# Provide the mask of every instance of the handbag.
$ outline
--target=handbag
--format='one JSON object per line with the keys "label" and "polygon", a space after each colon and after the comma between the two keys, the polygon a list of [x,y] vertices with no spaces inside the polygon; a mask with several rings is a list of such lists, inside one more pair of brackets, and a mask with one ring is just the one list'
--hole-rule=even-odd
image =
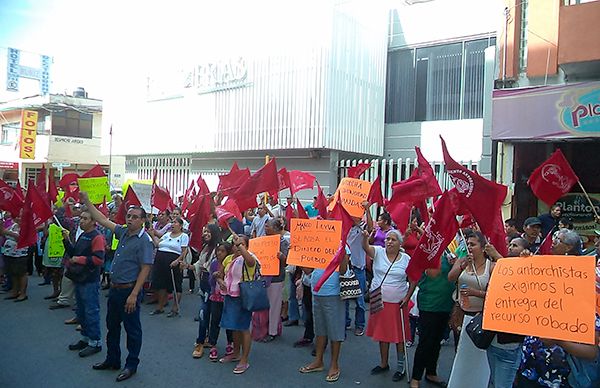
{"label": "handbag", "polygon": [[65,274],[66,277],[76,283],[83,283],[94,276],[98,272],[95,267],[91,268],[86,264],[70,263],[67,267]]}
{"label": "handbag", "polygon": [[449,323],[450,328],[455,332],[459,332],[461,331],[464,318],[464,312],[460,306],[459,302],[455,302],[454,306],[453,306],[450,314]]}
{"label": "handbag", "polygon": [[471,339],[474,345],[478,348],[484,350],[488,348],[491,344],[496,334],[496,332],[483,329],[482,325],[483,323],[483,313],[477,313],[470,321],[467,325],[465,329],[466,332]]}
{"label": "handbag", "polygon": [[341,300],[355,299],[361,296],[362,292],[359,281],[355,274],[352,270],[348,270],[346,274],[340,276],[339,283],[340,281],[340,296]]}
{"label": "handbag", "polygon": [[380,286],[374,289],[369,292],[369,310],[370,314],[374,314],[382,310],[384,307],[382,296],[382,291],[381,289],[386,277],[399,256],[400,252],[399,252],[393,262],[391,263],[382,280]]}
{"label": "handbag", "polygon": [[[267,291],[267,286],[265,280],[261,278],[259,265],[258,262],[255,274],[254,280],[246,281],[242,281],[239,283],[241,300],[243,309],[251,312],[265,310],[269,309],[270,307]],[[243,271],[249,278],[249,274],[245,262],[243,264]]]}

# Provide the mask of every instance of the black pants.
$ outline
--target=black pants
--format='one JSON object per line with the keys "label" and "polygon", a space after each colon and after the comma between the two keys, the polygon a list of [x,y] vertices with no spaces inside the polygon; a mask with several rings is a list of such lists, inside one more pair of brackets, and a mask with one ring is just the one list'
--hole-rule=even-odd
{"label": "black pants", "polygon": [[303,338],[313,340],[315,335],[314,334],[314,325],[312,311],[312,294],[311,287],[303,285],[303,296],[302,301],[303,305],[305,330]]}
{"label": "black pants", "polygon": [[[220,302],[210,301],[210,317],[209,334],[208,338],[211,345],[216,346],[218,339],[220,331],[220,324],[224,303]],[[233,343],[233,332],[230,330],[226,330],[227,343]]]}
{"label": "black pants", "polygon": [[419,339],[415,354],[412,377],[416,380],[421,380],[425,369],[427,375],[433,376],[437,376],[437,366],[441,345],[440,343],[443,338],[444,332],[448,324],[450,312],[429,312],[421,310],[419,313],[419,320],[418,324],[419,332]]}

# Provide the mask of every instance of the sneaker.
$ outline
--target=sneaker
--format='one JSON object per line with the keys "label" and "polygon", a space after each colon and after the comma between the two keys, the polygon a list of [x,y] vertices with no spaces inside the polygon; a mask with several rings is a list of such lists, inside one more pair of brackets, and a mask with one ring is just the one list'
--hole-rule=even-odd
{"label": "sneaker", "polygon": [[218,351],[216,347],[212,347],[210,350],[209,355],[209,360],[213,362],[219,361],[218,360]]}
{"label": "sneaker", "polygon": [[364,334],[364,328],[356,328],[354,332],[354,335],[357,336],[363,336]]}
{"label": "sneaker", "polygon": [[232,355],[234,350],[234,347],[232,343],[228,343],[226,346],[226,356]]}
{"label": "sneaker", "polygon": [[71,307],[67,304],[54,303],[50,305],[49,308],[51,310],[66,308]]}
{"label": "sneaker", "polygon": [[79,352],[79,356],[83,358],[100,352],[102,349],[102,347],[100,346],[87,346],[87,347],[83,349]]}
{"label": "sneaker", "polygon": [[203,349],[204,349],[202,344],[195,344],[193,353],[192,354],[193,358],[198,359],[202,357],[203,355]]}
{"label": "sneaker", "polygon": [[68,346],[68,349],[73,351],[78,350],[82,350],[89,346],[87,342],[82,340],[78,340],[77,342],[73,343]]}
{"label": "sneaker", "polygon": [[413,346],[413,342],[411,341],[407,341],[406,344],[406,346],[410,348],[411,347]]}
{"label": "sneaker", "polygon": [[392,379],[392,381],[396,382],[400,381],[404,378],[405,374],[405,372],[396,371],[393,376]]}

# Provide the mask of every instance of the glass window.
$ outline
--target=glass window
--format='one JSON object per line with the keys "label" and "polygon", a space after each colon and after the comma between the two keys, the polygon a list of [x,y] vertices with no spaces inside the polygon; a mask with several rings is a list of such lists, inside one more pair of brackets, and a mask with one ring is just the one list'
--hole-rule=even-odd
{"label": "glass window", "polygon": [[86,138],[91,139],[92,137],[92,126],[93,116],[90,114],[83,113],[73,110],[67,110],[65,111],[52,113],[52,134],[62,136]]}
{"label": "glass window", "polygon": [[399,50],[388,53],[388,58],[385,123],[439,120],[448,120],[478,118],[482,117],[485,61],[484,49],[495,44],[495,38],[492,38],[412,49]]}

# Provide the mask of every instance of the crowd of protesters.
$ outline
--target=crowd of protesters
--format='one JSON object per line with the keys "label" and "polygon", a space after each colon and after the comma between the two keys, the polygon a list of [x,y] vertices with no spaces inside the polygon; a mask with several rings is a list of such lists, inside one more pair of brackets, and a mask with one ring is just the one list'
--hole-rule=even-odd
{"label": "crowd of protesters", "polygon": [[[67,347],[85,357],[102,351],[102,343],[107,345],[105,361],[92,365],[95,370],[120,370],[116,381],[126,380],[137,372],[142,336],[140,305],[145,294],[156,306],[150,314],[176,318],[184,295],[196,292],[198,333],[192,353],[193,358],[202,358],[207,347],[209,361],[232,364],[234,374],[242,374],[251,366],[251,341],[272,342],[282,335],[282,327],[305,324],[304,335],[293,344],[297,347],[314,346],[314,360],[299,368],[300,373],[325,372],[326,382],[336,382],[341,374],[340,353],[349,329],[357,336],[367,335],[379,346],[380,358],[369,373],[376,375],[394,369],[392,381],[402,381],[408,372],[410,387],[418,387],[423,377],[431,385],[443,387],[512,387],[574,387],[569,356],[584,360],[598,359],[598,346],[504,333],[498,333],[487,350],[478,349],[465,333],[465,327],[484,306],[488,284],[500,255],[475,225],[461,230],[441,258],[439,268],[427,269],[418,282],[409,281],[406,269],[425,226],[417,209],[413,209],[408,226],[395,225],[390,214],[381,208],[374,226],[369,202],[364,203],[365,217],[354,217],[339,268],[317,289],[324,270],[291,266],[286,261],[290,245],[289,216],[298,217],[297,202],[290,198],[285,206],[270,198],[245,213],[241,222],[232,219],[226,227],[220,225],[214,213],[202,230],[202,249],[197,251],[191,247],[189,225],[180,208],[161,211],[153,218],[140,205],[127,208],[125,226],[115,222],[115,212],[122,198],[115,196],[107,217],[93,205],[85,193],[80,193],[80,202],[68,201],[63,207],[54,209],[55,217],[38,230],[38,242],[29,248],[17,248],[21,220],[4,211],[1,228],[2,250],[0,270],[6,301],[27,302],[28,277],[36,270],[53,290],[47,297],[50,310],[76,305],[76,316],[67,322],[79,325],[81,337]],[[509,258],[537,254],[546,237],[552,239],[552,254],[576,257],[585,254],[581,238],[573,229],[572,221],[561,217],[561,208],[557,204],[546,214],[526,218],[520,231],[514,219],[505,222]],[[240,284],[257,278],[260,273],[260,259],[249,248],[250,239],[268,235],[280,236],[279,275],[266,277],[269,306],[268,310],[252,312],[246,309],[240,296]],[[441,346],[454,328],[456,353],[448,384],[438,375],[437,366]],[[360,294],[355,298],[341,300],[340,277],[350,272],[358,279]],[[61,227],[65,254],[53,258],[49,248],[49,227]],[[106,333],[102,335],[99,297],[101,288],[108,289]],[[128,355],[123,367],[120,348],[121,322],[126,330]],[[304,208],[309,217],[318,217],[316,198]],[[406,347],[415,342],[416,348],[413,362],[407,359]],[[600,256],[600,231],[596,231],[595,251],[587,254]],[[389,354],[392,343],[396,350],[396,366],[390,367]],[[218,339],[222,330],[226,336],[225,349],[218,349]],[[410,330],[409,314],[416,321],[416,330]],[[330,346],[330,363],[326,368],[325,351]],[[596,316],[596,342],[600,331],[600,319]],[[411,313],[411,297],[419,318]]]}

